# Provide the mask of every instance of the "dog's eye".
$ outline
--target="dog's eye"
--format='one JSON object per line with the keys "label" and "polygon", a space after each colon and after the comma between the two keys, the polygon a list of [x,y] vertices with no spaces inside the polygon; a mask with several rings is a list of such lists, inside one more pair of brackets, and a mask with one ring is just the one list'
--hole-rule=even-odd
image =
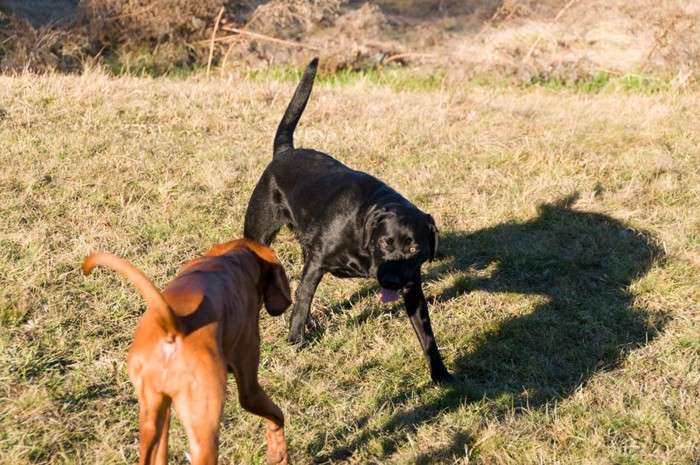
{"label": "dog's eye", "polygon": [[408,250],[409,253],[411,254],[415,254],[418,250],[419,249],[415,246],[411,246]]}
{"label": "dog's eye", "polygon": [[379,238],[379,244],[382,249],[388,249],[390,248],[390,244],[385,239],[381,238],[380,240]]}

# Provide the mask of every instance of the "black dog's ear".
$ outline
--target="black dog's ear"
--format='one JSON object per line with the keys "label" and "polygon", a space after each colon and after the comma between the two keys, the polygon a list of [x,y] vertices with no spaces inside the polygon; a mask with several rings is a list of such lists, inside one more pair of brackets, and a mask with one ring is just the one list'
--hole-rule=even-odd
{"label": "black dog's ear", "polygon": [[429,237],[430,249],[429,260],[431,261],[433,260],[439,244],[439,231],[431,215],[426,214],[426,218],[431,234]]}
{"label": "black dog's ear", "polygon": [[377,225],[379,221],[383,216],[384,210],[376,206],[372,206],[369,211],[366,215],[363,227],[362,243],[363,249],[367,249],[369,246],[372,239],[372,234]]}

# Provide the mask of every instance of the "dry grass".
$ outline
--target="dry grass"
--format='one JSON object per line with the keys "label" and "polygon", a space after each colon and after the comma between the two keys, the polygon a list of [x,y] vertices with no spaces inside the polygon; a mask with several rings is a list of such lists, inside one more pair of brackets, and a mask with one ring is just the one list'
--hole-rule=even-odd
{"label": "dry grass", "polygon": [[680,0],[661,3],[644,0],[598,1],[574,2],[551,2],[523,1],[505,2],[503,6],[509,6],[505,13],[498,16],[476,41],[467,36],[448,45],[447,52],[473,65],[482,73],[499,69],[523,82],[557,79],[576,81],[601,72],[609,72],[620,75],[640,72],[645,69],[672,74],[695,74],[700,64],[700,31],[698,27],[700,16],[700,6]]}
{"label": "dry grass", "polygon": [[[696,92],[586,94],[564,90],[463,87],[407,91],[358,79],[341,86],[318,83],[297,133],[297,145],[324,149],[351,166],[378,175],[434,216],[444,235],[437,261],[424,267],[434,327],[447,365],[461,382],[448,388],[432,386],[402,306],[380,306],[373,281],[324,279],[314,304],[314,324],[308,345],[298,350],[286,344],[287,319],[263,317],[262,383],[287,416],[290,446],[295,463],[653,463],[696,464],[700,458],[700,235],[700,142],[698,138],[700,95]],[[162,287],[186,260],[203,252],[213,243],[240,237],[246,200],[271,155],[272,135],[294,85],[270,79],[140,79],[89,72],[82,76],[32,75],[0,78],[0,463],[133,463],[137,455],[137,405],[125,372],[125,355],[144,303],[133,288],[112,273],[84,278],[78,272],[82,259],[95,250],[109,250],[130,260]],[[238,408],[231,379],[221,441],[223,463],[263,463],[263,422]],[[288,233],[274,243],[296,287],[300,273],[300,249]],[[171,433],[173,463],[187,463],[183,432],[177,423]]]}

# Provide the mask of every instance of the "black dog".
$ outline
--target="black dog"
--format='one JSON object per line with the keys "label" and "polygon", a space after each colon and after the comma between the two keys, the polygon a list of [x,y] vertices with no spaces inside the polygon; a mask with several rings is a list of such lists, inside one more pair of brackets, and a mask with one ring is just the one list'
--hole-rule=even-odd
{"label": "black dog", "polygon": [[289,340],[293,343],[301,342],[314,293],[323,275],[329,272],[338,277],[376,277],[381,287],[379,295],[383,303],[403,297],[408,315],[430,366],[432,380],[436,382],[450,381],[452,377],[444,366],[432,331],[427,304],[421,286],[421,264],[427,260],[432,260],[439,241],[439,233],[431,216],[422,212],[398,193],[379,180],[365,173],[353,170],[326,154],[311,149],[295,149],[293,145],[294,130],[304,110],[313,86],[318,60],[314,59],[307,68],[282,119],[275,136],[273,157],[254,190],[245,216],[244,237],[269,245],[282,226],[290,225],[302,245],[305,260],[301,281],[296,292],[296,300],[291,317]]}

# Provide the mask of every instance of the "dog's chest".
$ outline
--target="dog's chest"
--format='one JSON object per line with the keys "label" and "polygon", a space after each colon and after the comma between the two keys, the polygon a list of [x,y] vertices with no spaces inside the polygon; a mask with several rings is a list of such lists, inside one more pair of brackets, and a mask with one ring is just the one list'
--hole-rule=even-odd
{"label": "dog's chest", "polygon": [[342,278],[370,277],[370,262],[369,258],[345,256],[339,257],[327,257],[326,262],[326,267],[332,275]]}

